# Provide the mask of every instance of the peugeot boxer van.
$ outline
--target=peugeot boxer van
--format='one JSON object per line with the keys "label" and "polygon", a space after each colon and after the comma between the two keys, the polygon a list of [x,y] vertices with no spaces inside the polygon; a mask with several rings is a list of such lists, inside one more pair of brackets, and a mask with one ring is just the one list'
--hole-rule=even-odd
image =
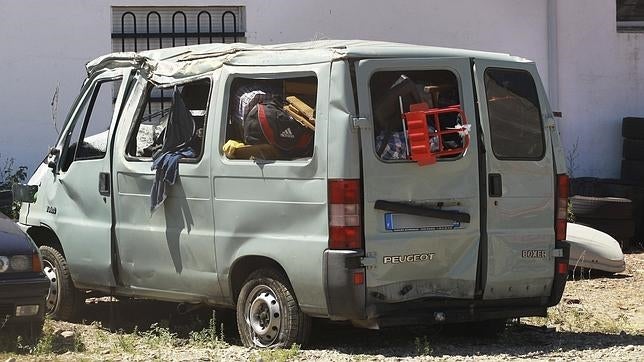
{"label": "peugeot boxer van", "polygon": [[312,317],[343,321],[367,328],[436,323],[485,323],[497,326],[509,318],[546,315],[546,309],[560,302],[567,276],[566,214],[568,179],[557,127],[534,63],[523,58],[494,53],[370,41],[317,41],[282,45],[212,44],[106,55],[87,64],[87,79],[71,108],[59,138],[28,184],[15,192],[23,202],[19,222],[41,249],[46,273],[51,278],[47,312],[57,319],[72,319],[89,291],[110,295],[236,308],[239,331],[244,345],[262,347],[286,346],[307,341]]}

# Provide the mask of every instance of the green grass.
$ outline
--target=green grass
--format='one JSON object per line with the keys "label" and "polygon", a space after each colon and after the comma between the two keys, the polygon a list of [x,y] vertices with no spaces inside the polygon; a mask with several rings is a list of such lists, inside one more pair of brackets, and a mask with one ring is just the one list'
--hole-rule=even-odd
{"label": "green grass", "polygon": [[298,357],[300,353],[300,345],[294,344],[288,349],[283,349],[279,348],[273,349],[263,349],[259,351],[260,358],[266,362],[285,362],[293,359]]}

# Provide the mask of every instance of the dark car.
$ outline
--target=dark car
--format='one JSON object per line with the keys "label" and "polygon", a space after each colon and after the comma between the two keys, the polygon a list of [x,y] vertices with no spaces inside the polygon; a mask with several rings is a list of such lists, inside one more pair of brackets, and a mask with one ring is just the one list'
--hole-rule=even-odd
{"label": "dark car", "polygon": [[45,312],[45,300],[48,293],[50,282],[43,272],[43,265],[37,248],[29,236],[25,233],[10,219],[0,213],[0,335],[8,331],[15,332],[30,338],[38,335],[42,328]]}

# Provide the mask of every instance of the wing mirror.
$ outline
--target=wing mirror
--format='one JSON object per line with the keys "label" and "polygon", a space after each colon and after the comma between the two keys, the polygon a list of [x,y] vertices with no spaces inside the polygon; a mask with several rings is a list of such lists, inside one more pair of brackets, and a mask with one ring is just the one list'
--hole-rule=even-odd
{"label": "wing mirror", "polygon": [[60,155],[60,150],[56,148],[52,147],[51,149],[50,147],[48,154],[48,158],[49,160],[47,164],[49,168],[51,168],[54,173],[56,172],[57,167],[58,159]]}

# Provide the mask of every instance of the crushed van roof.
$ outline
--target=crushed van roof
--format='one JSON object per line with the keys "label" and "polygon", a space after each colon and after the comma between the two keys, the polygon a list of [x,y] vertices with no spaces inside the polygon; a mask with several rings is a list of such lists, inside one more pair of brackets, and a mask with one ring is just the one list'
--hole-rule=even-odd
{"label": "crushed van roof", "polygon": [[270,45],[258,45],[243,43],[224,44],[218,43],[149,50],[137,53],[131,52],[113,53],[95,59],[86,65],[88,74],[105,69],[111,69],[131,66],[139,68],[155,83],[176,83],[200,76],[219,68],[224,64],[237,65],[301,65],[321,63],[350,58],[389,58],[393,57],[412,58],[471,57],[475,58],[527,62],[528,60],[507,54],[448,48],[375,41],[355,40],[321,40],[316,41]]}

